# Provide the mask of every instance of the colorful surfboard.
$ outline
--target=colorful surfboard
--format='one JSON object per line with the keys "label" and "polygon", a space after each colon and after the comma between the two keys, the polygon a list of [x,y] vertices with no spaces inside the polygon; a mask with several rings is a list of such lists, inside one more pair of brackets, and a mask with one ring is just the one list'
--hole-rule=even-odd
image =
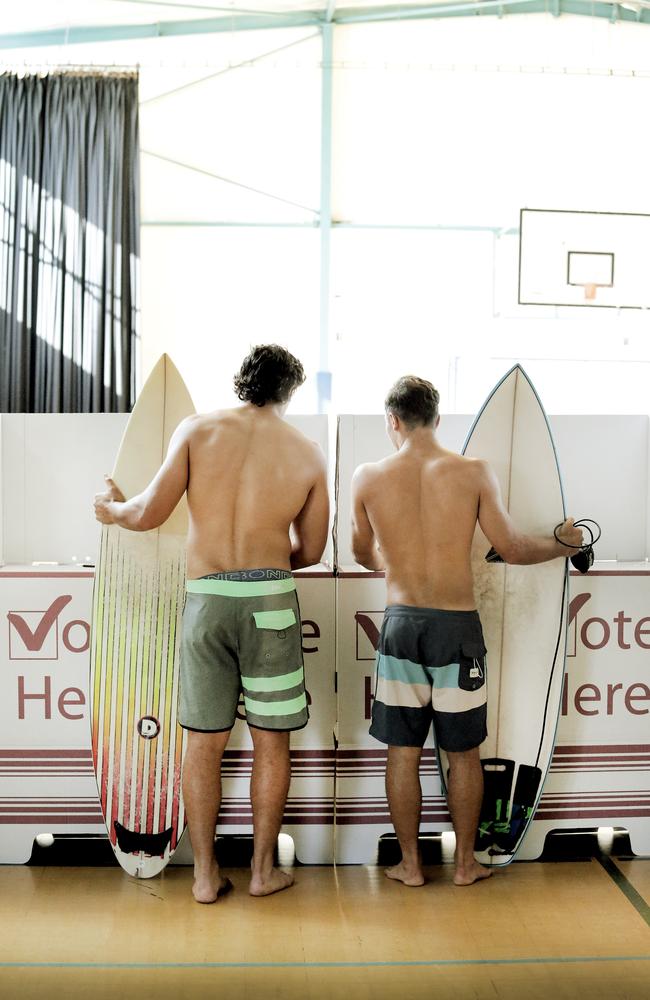
{"label": "colorful surfboard", "polygon": [[[161,872],[173,854],[186,824],[181,794],[181,764],[184,746],[183,731],[177,724],[178,645],[185,586],[186,503],[184,497],[163,527],[146,532],[128,531],[113,525],[102,527],[101,546],[94,585],[90,685],[93,758],[101,806],[112,846],[119,863],[131,875],[147,878]],[[161,357],[143,388],[126,426],[112,477],[127,499],[141,492],[156,474],[165,456],[170,438],[180,421],[195,411],[183,380],[167,355]]]}
{"label": "colorful surfboard", "polygon": [[[478,860],[487,865],[505,865],[513,859],[535,811],[552,755],[560,708],[565,659],[568,586],[566,559],[530,566],[516,566],[485,560],[492,546],[477,525],[472,552],[475,594],[486,640],[488,691],[488,738],[480,749],[485,789],[476,848]],[[503,501],[518,527],[528,533],[547,535],[566,517],[560,472],[552,435],[544,409],[526,373],[518,364],[499,382],[480,411],[470,431],[462,453],[488,460],[499,479]],[[441,752],[441,775],[446,778],[448,763]]]}

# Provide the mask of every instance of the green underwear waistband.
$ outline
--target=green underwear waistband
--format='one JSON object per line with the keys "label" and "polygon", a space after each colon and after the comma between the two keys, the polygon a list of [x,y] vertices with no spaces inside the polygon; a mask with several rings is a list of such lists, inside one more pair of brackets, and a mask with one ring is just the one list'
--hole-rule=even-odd
{"label": "green underwear waistband", "polygon": [[253,597],[287,593],[295,591],[295,580],[291,577],[286,579],[255,581],[236,581],[205,578],[187,580],[186,589],[188,593],[205,594],[232,597]]}

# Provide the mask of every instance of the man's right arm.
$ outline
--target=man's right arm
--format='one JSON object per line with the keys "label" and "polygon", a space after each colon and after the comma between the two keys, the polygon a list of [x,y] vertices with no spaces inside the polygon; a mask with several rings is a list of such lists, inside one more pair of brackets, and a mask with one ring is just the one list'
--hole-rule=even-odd
{"label": "man's right arm", "polygon": [[567,544],[563,545],[551,534],[547,536],[535,536],[523,533],[516,526],[503,503],[497,477],[486,461],[477,461],[476,465],[480,481],[480,489],[478,519],[481,529],[496,551],[506,563],[524,565],[541,563],[560,557],[567,557],[574,553],[583,541],[582,531],[574,527],[572,518],[567,519],[558,530],[558,537]]}
{"label": "man's right arm", "polygon": [[302,509],[291,525],[292,545],[290,560],[293,570],[317,564],[321,559],[326,545],[329,522],[329,499],[327,487],[327,474],[325,458],[320,448],[314,444],[316,459],[316,473],[313,484]]}
{"label": "man's right arm", "polygon": [[352,520],[351,524],[352,538],[352,552],[357,563],[372,571],[380,571],[385,569],[384,563],[365,504],[365,494],[370,468],[367,464],[357,467],[353,476],[351,489],[352,497]]}
{"label": "man's right arm", "polygon": [[116,524],[132,531],[147,531],[161,526],[173,512],[186,490],[189,476],[189,437],[194,418],[190,417],[181,422],[172,435],[166,458],[153,480],[141,493],[127,500],[110,477],[106,476],[107,491],[95,495],[95,517],[103,524]]}

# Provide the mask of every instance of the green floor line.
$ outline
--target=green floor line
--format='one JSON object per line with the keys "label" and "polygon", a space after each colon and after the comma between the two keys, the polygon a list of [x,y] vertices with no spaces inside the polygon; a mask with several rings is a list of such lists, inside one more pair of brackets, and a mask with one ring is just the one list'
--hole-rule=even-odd
{"label": "green floor line", "polygon": [[634,907],[649,927],[650,925],[650,906],[633,886],[627,878],[610,857],[603,856],[598,859],[601,865],[621,890],[628,900]]}
{"label": "green floor line", "polygon": [[359,962],[220,962],[169,962],[165,963],[73,962],[0,962],[0,969],[78,969],[115,970],[226,969],[308,969],[401,968],[467,966],[505,966],[551,964],[572,964],[650,961],[650,954],[644,955],[622,956],[535,957],[531,958],[434,960]]}

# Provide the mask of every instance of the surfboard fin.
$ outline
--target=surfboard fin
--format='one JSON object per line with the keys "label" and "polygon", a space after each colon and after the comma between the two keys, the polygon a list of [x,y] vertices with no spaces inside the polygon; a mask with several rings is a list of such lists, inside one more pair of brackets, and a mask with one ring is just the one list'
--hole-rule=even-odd
{"label": "surfboard fin", "polygon": [[134,854],[143,853],[150,856],[158,856],[163,857],[173,835],[173,826],[156,834],[147,834],[130,830],[115,820],[113,824],[119,848],[125,853]]}

